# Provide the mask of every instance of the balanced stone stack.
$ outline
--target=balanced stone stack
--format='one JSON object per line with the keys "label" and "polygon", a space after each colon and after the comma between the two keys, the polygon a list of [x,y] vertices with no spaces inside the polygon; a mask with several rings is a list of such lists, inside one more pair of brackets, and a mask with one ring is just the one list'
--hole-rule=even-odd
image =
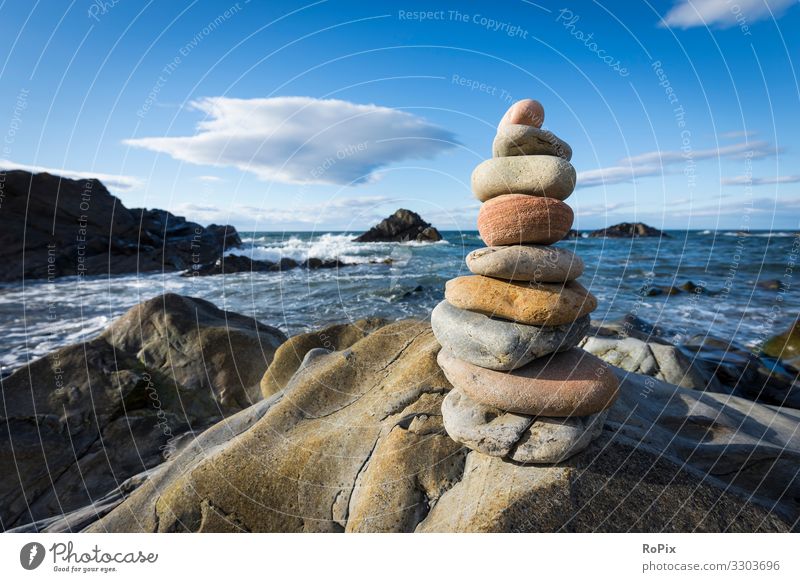
{"label": "balanced stone stack", "polygon": [[493,157],[476,167],[471,178],[474,195],[483,202],[478,217],[478,229],[487,247],[471,252],[465,260],[472,274],[447,281],[444,300],[432,311],[432,329],[442,347],[437,361],[454,388],[442,403],[444,425],[451,438],[476,451],[525,463],[557,463],[585,449],[602,429],[607,410],[617,396],[619,382],[603,361],[577,347],[590,326],[590,313],[597,307],[596,299],[576,280],[584,270],[583,260],[565,248],[549,246],[563,239],[573,224],[573,211],[564,201],[574,190],[576,178],[570,146],[552,133],[541,129],[545,111],[537,101],[526,100],[515,103],[501,120],[493,145]]}

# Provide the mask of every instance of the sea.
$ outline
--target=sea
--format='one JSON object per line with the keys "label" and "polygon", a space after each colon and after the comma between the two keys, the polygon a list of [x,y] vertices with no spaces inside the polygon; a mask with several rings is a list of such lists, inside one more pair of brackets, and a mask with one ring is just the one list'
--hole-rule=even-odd
{"label": "sea", "polygon": [[[352,243],[355,233],[259,232],[243,235],[244,247],[228,252],[273,261],[288,257],[300,262],[309,258],[337,259],[350,265],[341,268],[186,277],[178,273],[152,273],[26,281],[0,285],[0,369],[3,375],[59,347],[92,338],[133,305],[168,291],[205,299],[226,310],[248,315],[292,335],[334,323],[349,322],[365,317],[426,319],[442,297],[446,280],[469,273],[463,259],[470,251],[484,246],[477,232],[443,232],[444,241],[436,243]],[[578,238],[558,243],[582,256],[587,268],[580,280],[598,299],[599,306],[592,319],[598,324],[631,315],[667,330],[676,345],[698,334],[711,335],[756,350],[767,338],[790,327],[800,312],[800,269],[795,280],[800,243],[800,232],[704,231],[666,231],[669,237],[633,239]],[[686,285],[696,290],[654,295],[652,290]]]}

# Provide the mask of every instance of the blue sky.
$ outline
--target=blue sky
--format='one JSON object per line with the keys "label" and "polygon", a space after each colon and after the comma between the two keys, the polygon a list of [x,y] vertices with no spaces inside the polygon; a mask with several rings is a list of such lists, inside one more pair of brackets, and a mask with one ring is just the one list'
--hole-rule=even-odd
{"label": "blue sky", "polygon": [[126,205],[166,208],[200,222],[231,223],[244,230],[361,230],[400,206],[411,208],[442,229],[474,229],[478,206],[468,187],[471,169],[490,154],[496,123],[512,101],[532,96],[545,104],[545,126],[571,144],[580,185],[567,202],[575,209],[577,228],[595,228],[636,219],[664,228],[800,228],[800,91],[793,60],[800,54],[800,7],[792,0],[680,0],[660,2],[580,2],[567,9],[555,2],[366,2],[333,0],[314,2],[153,2],[76,0],[72,2],[2,2],[0,12],[5,32],[0,38],[0,130],[5,134],[1,166],[56,170],[68,175],[98,175]]}

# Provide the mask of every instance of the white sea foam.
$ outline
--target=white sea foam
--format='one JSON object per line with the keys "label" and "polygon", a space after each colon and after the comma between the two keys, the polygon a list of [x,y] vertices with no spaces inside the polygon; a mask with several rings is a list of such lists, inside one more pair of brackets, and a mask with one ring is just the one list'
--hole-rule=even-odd
{"label": "white sea foam", "polygon": [[800,233],[788,231],[773,231],[767,232],[729,231],[724,233],[724,236],[739,237],[738,236],[764,238],[782,238],[798,236]]}
{"label": "white sea foam", "polygon": [[[255,260],[263,260],[276,262],[284,258],[302,262],[310,258],[325,260],[338,260],[351,264],[361,264],[381,262],[387,259],[398,260],[398,254],[404,254],[403,248],[429,245],[432,243],[423,243],[414,241],[402,243],[365,243],[353,242],[354,234],[324,234],[307,240],[295,236],[279,241],[266,242],[263,237],[258,237],[249,244],[241,248],[228,250],[226,255],[243,255]],[[433,244],[449,244],[445,240]]]}

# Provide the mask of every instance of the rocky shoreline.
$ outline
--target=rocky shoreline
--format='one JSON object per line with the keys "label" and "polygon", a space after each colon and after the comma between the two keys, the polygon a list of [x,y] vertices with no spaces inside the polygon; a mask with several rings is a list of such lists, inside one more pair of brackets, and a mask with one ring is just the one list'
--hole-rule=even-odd
{"label": "rocky shoreline", "polygon": [[[767,359],[713,363],[723,348],[705,343],[694,354],[659,337],[643,322],[634,318],[590,329],[581,347],[606,361],[620,382],[619,396],[605,417],[582,429],[595,440],[568,460],[550,465],[520,464],[474,452],[449,438],[443,427],[441,405],[452,388],[436,362],[440,347],[427,322],[362,320],[287,338],[278,331],[248,317],[222,311],[205,301],[166,294],[136,306],[94,340],[59,350],[2,380],[6,401],[0,463],[0,521],[4,530],[27,531],[798,531],[800,485],[795,470],[800,454],[798,390],[793,380],[781,385],[769,372]],[[484,446],[514,446],[532,435],[501,421],[482,435]],[[74,448],[63,447],[65,436]]]}
{"label": "rocky shoreline", "polygon": [[111,275],[157,271],[169,272],[180,271],[213,262],[224,254],[226,250],[241,246],[241,240],[235,228],[229,225],[210,225],[205,227],[163,210],[128,209],[97,179],[73,180],[45,173],[34,174],[20,170],[2,171],[3,185],[3,210],[0,214],[0,257],[5,267],[0,275],[0,282],[36,279],[53,279],[65,276]]}

